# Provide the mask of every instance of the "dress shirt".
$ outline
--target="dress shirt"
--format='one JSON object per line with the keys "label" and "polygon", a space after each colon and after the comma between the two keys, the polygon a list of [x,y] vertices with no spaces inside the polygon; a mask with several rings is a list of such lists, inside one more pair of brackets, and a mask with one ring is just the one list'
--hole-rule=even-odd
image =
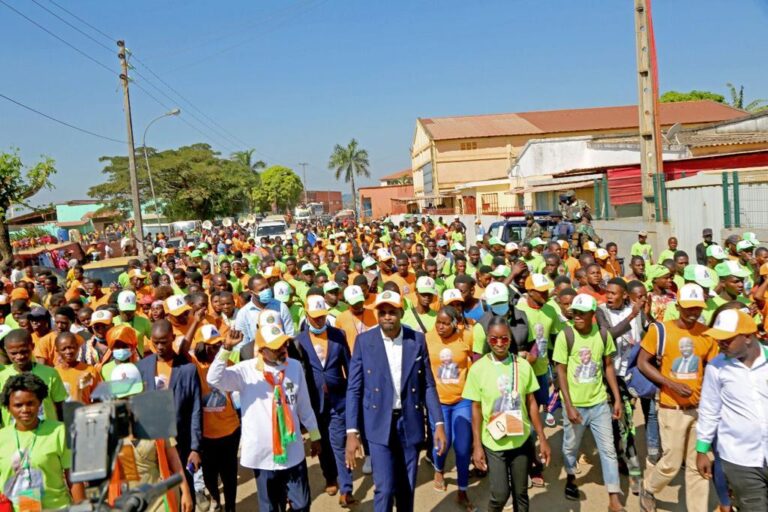
{"label": "dress shirt", "polygon": [[739,466],[764,468],[768,461],[768,348],[761,346],[761,352],[750,369],[736,358],[728,358],[721,354],[711,361],[706,368],[698,411],[697,432],[697,451],[701,453],[708,452],[716,435],[719,455],[722,459]]}
{"label": "dress shirt", "polygon": [[403,336],[402,327],[395,338],[388,338],[382,329],[382,337],[387,358],[391,377],[393,385],[393,409],[398,410],[402,409],[401,398],[402,366]]}
{"label": "dress shirt", "polygon": [[[255,340],[256,333],[258,330],[258,321],[260,314],[263,309],[259,308],[252,300],[238,311],[235,321],[235,329],[244,333],[244,338],[240,345],[244,345]],[[288,307],[283,303],[272,299],[265,309],[271,309],[279,312],[283,329],[286,335],[293,337],[295,336],[295,330],[293,321]]]}

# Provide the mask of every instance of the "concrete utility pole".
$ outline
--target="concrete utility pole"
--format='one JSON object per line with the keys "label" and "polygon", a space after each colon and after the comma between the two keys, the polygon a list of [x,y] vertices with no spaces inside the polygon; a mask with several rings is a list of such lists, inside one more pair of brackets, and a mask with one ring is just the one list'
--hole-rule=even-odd
{"label": "concrete utility pole", "polygon": [[643,217],[646,222],[655,222],[662,219],[656,219],[654,200],[662,200],[654,195],[654,180],[657,174],[663,173],[663,160],[662,145],[658,113],[658,89],[655,44],[653,34],[653,27],[650,8],[651,0],[634,0],[635,8],[635,29],[638,79],[638,101],[640,146],[641,180],[643,200],[642,205]]}
{"label": "concrete utility pole", "polygon": [[305,162],[300,162],[302,163],[297,164],[302,167],[303,171],[303,177],[304,199],[304,205],[306,206],[308,202],[307,195],[306,173],[306,166],[309,164]]}
{"label": "concrete utility pole", "polygon": [[143,225],[135,158],[135,152],[129,91],[129,86],[128,65],[126,55],[126,50],[124,41],[120,40],[116,42],[119,49],[118,55],[121,65],[121,72],[120,77],[124,94],[123,102],[126,119],[128,148],[129,172],[132,199],[137,240],[137,248],[140,256],[144,256],[144,242]]}

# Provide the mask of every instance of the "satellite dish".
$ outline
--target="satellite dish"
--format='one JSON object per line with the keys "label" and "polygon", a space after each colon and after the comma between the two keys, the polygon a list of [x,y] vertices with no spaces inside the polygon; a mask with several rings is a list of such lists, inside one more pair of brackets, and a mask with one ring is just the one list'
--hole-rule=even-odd
{"label": "satellite dish", "polygon": [[207,230],[211,230],[213,228],[213,224],[210,220],[206,220],[202,223],[202,227]]}
{"label": "satellite dish", "polygon": [[682,130],[682,125],[679,123],[674,123],[668,130],[664,137],[667,143],[671,144],[674,139],[674,144],[679,144],[679,141],[677,137],[678,133]]}
{"label": "satellite dish", "polygon": [[232,218],[228,217],[227,217],[222,220],[222,226],[227,227],[227,228],[232,226],[233,222]]}
{"label": "satellite dish", "polygon": [[247,218],[243,216],[242,216],[238,218],[238,225],[243,226],[247,226],[249,223]]}
{"label": "satellite dish", "polygon": [[255,224],[256,222],[256,217],[254,214],[250,214],[246,217],[247,219],[249,224]]}

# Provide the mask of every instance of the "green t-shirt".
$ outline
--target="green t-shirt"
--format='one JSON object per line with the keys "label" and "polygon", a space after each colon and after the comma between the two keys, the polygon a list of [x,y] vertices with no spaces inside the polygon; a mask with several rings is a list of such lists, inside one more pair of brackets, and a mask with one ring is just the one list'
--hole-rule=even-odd
{"label": "green t-shirt", "polygon": [[[416,318],[416,309],[410,308],[405,311],[401,321],[401,323],[419,332],[423,332],[421,326]],[[426,314],[418,314],[419,318],[426,329],[425,333],[433,330],[436,322],[437,312],[430,309]]]}
{"label": "green t-shirt", "polygon": [[553,357],[554,362],[567,365],[567,379],[572,404],[576,407],[591,407],[607,401],[607,393],[603,381],[603,357],[612,355],[617,351],[612,337],[608,332],[605,347],[598,328],[595,324],[590,334],[585,337],[573,328],[574,342],[569,358],[565,332],[560,332],[556,339]]}
{"label": "green t-shirt", "polygon": [[137,352],[143,358],[145,345],[145,340],[151,339],[152,324],[147,318],[136,315],[131,322],[124,322],[120,316],[115,317],[113,321],[114,325],[120,325],[126,323],[132,327],[137,332]]}
{"label": "green t-shirt", "polygon": [[522,298],[515,307],[526,315],[528,322],[529,335],[527,341],[535,344],[538,349],[538,356],[532,365],[535,375],[540,376],[548,373],[548,360],[547,351],[551,344],[550,339],[551,335],[560,331],[560,321],[557,312],[553,307],[546,303],[539,309],[535,309],[530,306],[525,298]]}
{"label": "green t-shirt", "polygon": [[310,287],[307,283],[302,280],[292,279],[288,281],[290,285],[294,288],[296,294],[301,300],[303,303],[306,299],[306,297]]}
{"label": "green t-shirt", "polygon": [[[42,474],[43,487],[42,498],[42,508],[48,510],[66,508],[70,503],[70,493],[64,477],[64,469],[71,469],[71,452],[66,445],[66,431],[63,423],[53,420],[45,420],[41,421],[36,431],[17,431],[13,425],[0,429],[0,481],[7,482],[12,479],[15,473],[12,462],[18,453],[18,446],[25,450],[31,448],[31,453],[29,462],[32,469],[38,469]],[[18,478],[25,478],[22,474]]]}
{"label": "green t-shirt", "polygon": [[[56,421],[57,417],[55,403],[64,402],[69,396],[57,371],[53,368],[37,363],[33,363],[31,373],[39,377],[48,387],[48,396],[43,400],[42,409],[44,419]],[[0,372],[0,390],[4,387],[9,377],[20,374],[12,364],[3,368]],[[2,424],[6,426],[11,424],[12,418],[7,408],[2,406]]]}
{"label": "green t-shirt", "polygon": [[[539,385],[532,368],[526,360],[520,357],[510,358],[503,362],[496,360],[491,353],[474,362],[469,370],[462,397],[469,400],[480,402],[482,413],[481,437],[483,445],[493,451],[502,451],[517,448],[523,445],[530,435],[531,426],[527,408],[527,395],[538,390]],[[501,412],[505,412],[518,409],[522,411],[523,436],[506,436],[498,440],[494,439],[486,428],[489,419]],[[515,382],[518,382],[515,394]]]}
{"label": "green t-shirt", "polygon": [[487,351],[485,350],[486,344],[486,334],[484,329],[482,325],[478,322],[472,327],[473,339],[473,352],[477,354],[483,354]]}
{"label": "green t-shirt", "polygon": [[660,253],[658,262],[661,264],[668,259],[674,260],[674,251],[673,251],[669,249],[666,249]]}
{"label": "green t-shirt", "polygon": [[653,250],[651,245],[647,243],[643,244],[639,242],[635,242],[631,247],[631,256],[641,256],[647,263],[653,259]]}
{"label": "green t-shirt", "polygon": [[12,314],[8,314],[5,318],[4,320],[4,324],[12,329],[18,329],[19,327],[17,322],[13,316]]}
{"label": "green t-shirt", "polygon": [[119,286],[123,289],[127,289],[129,287],[130,283],[130,278],[128,273],[126,272],[122,272],[118,277],[117,281],[118,281]]}

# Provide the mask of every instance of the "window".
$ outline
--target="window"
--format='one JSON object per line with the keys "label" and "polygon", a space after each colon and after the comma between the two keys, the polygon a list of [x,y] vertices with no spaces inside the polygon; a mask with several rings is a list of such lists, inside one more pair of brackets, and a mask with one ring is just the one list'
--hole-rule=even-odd
{"label": "window", "polygon": [[499,214],[498,203],[498,194],[494,193],[490,193],[488,194],[482,194],[481,196],[482,214]]}
{"label": "window", "polygon": [[463,142],[461,143],[460,144],[460,150],[464,151],[471,150],[477,150],[477,142]]}

